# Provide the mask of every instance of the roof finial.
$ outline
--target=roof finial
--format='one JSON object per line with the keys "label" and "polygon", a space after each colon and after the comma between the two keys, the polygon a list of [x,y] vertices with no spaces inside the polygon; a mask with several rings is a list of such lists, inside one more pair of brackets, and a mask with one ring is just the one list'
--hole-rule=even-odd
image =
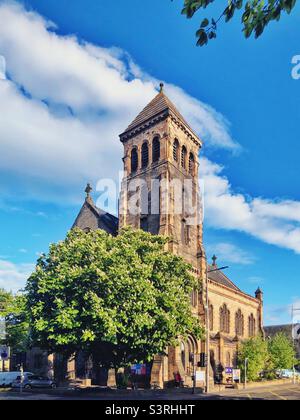
{"label": "roof finial", "polygon": [[90,193],[92,192],[92,188],[90,184],[88,183],[86,188],[85,191],[86,194],[86,198],[90,198]]}
{"label": "roof finial", "polygon": [[213,267],[216,267],[217,266],[216,262],[218,258],[217,258],[215,254],[212,258],[213,263]]}
{"label": "roof finial", "polygon": [[161,82],[160,85],[160,93],[163,93],[164,89],[164,83]]}

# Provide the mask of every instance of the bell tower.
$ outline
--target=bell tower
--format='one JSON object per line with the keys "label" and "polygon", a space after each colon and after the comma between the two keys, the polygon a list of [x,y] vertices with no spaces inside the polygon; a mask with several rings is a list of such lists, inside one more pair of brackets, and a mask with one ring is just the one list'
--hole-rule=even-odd
{"label": "bell tower", "polygon": [[202,145],[201,141],[166,95],[162,83],[159,93],[142,111],[119,137],[124,147],[124,176],[121,193],[119,218],[121,228],[128,225],[148,231],[154,234],[162,234],[171,238],[170,251],[181,256],[195,268],[200,273],[204,258],[202,231],[202,208],[201,204],[198,178],[199,168],[199,155]]}

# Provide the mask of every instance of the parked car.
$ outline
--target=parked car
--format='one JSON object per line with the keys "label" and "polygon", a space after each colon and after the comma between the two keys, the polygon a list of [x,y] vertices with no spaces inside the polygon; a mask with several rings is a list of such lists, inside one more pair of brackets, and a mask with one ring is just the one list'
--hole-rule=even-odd
{"label": "parked car", "polygon": [[[13,372],[0,372],[0,387],[12,387],[13,382],[19,377],[20,377],[20,371],[17,371]],[[24,375],[32,375],[31,373],[27,372],[25,372]]]}
{"label": "parked car", "polygon": [[284,378],[291,379],[294,377],[295,374],[295,377],[300,379],[300,373],[297,371],[294,372],[293,370],[289,369],[282,369],[284,370],[279,370],[276,372],[280,378]]}
{"label": "parked car", "polygon": [[[47,377],[29,374],[24,374],[23,384],[22,385],[24,389],[41,388],[46,388],[53,389],[57,388],[57,386],[56,382],[51,379]],[[14,388],[20,388],[21,386],[21,376],[19,375],[13,383],[12,386]]]}

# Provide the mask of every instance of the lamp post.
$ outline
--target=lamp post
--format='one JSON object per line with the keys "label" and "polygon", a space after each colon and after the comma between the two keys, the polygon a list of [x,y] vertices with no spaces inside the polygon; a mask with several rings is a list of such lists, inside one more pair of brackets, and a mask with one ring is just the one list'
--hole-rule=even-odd
{"label": "lamp post", "polygon": [[[207,357],[206,370],[206,393],[209,393],[210,391],[209,377],[210,373],[210,332],[209,311],[209,281],[208,274],[215,272],[221,271],[229,268],[228,266],[217,268],[216,265],[215,266],[216,268],[208,270],[208,265],[206,260],[206,262],[206,312],[206,353]],[[215,256],[213,257],[214,265],[217,259]]]}
{"label": "lamp post", "polygon": [[[293,344],[295,344],[294,330],[295,324],[294,319],[295,321],[295,314],[296,312],[300,312],[300,308],[295,308],[293,305],[292,307],[292,334]],[[295,364],[293,364],[293,383],[295,386],[296,382],[296,373]]]}
{"label": "lamp post", "polygon": [[247,383],[247,371],[249,359],[247,358],[245,358],[245,373],[244,377],[245,375],[244,380],[244,389],[246,389]]}

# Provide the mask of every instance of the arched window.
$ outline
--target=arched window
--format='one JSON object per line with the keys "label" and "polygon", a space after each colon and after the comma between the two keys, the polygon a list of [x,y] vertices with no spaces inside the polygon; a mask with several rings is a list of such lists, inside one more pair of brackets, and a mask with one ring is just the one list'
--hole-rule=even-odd
{"label": "arched window", "polygon": [[183,219],[182,222],[182,229],[181,233],[182,239],[182,243],[188,246],[191,242],[191,232],[190,227],[187,223],[185,219]]}
{"label": "arched window", "polygon": [[251,314],[248,319],[249,335],[249,337],[254,337],[256,332],[256,321],[253,315],[254,314]]}
{"label": "arched window", "polygon": [[231,367],[231,356],[230,352],[227,352],[226,357],[226,367]]}
{"label": "arched window", "polygon": [[214,327],[214,309],[212,304],[210,304],[209,307],[209,326],[211,331],[213,331]]}
{"label": "arched window", "polygon": [[191,294],[191,303],[193,307],[196,307],[197,306],[198,294],[196,289],[194,288]]}
{"label": "arched window", "polygon": [[192,175],[194,175],[195,169],[195,159],[193,153],[190,153],[189,158],[189,173]]}
{"label": "arched window", "polygon": [[179,160],[179,142],[176,138],[173,144],[173,158],[175,162],[178,162]]}
{"label": "arched window", "polygon": [[152,148],[152,152],[153,162],[154,163],[158,162],[160,159],[160,141],[159,137],[155,137],[153,140]]}
{"label": "arched window", "polygon": [[236,352],[234,352],[233,357],[233,367],[236,368],[237,368],[238,364],[238,353]]}
{"label": "arched window", "polygon": [[187,150],[185,146],[182,147],[181,158],[181,165],[185,170],[186,168],[187,152]]}
{"label": "arched window", "polygon": [[149,149],[148,144],[146,141],[142,146],[142,167],[143,169],[147,167],[149,163]]}
{"label": "arched window", "polygon": [[229,334],[230,332],[230,312],[228,309],[226,304],[224,304],[220,309],[220,332],[226,333]]}
{"label": "arched window", "polygon": [[241,311],[242,310],[238,310],[238,311],[235,316],[235,325],[236,335],[239,336],[243,336],[244,334],[244,317]]}
{"label": "arched window", "polygon": [[138,153],[136,148],[134,148],[131,153],[131,172],[136,172],[138,168]]}

